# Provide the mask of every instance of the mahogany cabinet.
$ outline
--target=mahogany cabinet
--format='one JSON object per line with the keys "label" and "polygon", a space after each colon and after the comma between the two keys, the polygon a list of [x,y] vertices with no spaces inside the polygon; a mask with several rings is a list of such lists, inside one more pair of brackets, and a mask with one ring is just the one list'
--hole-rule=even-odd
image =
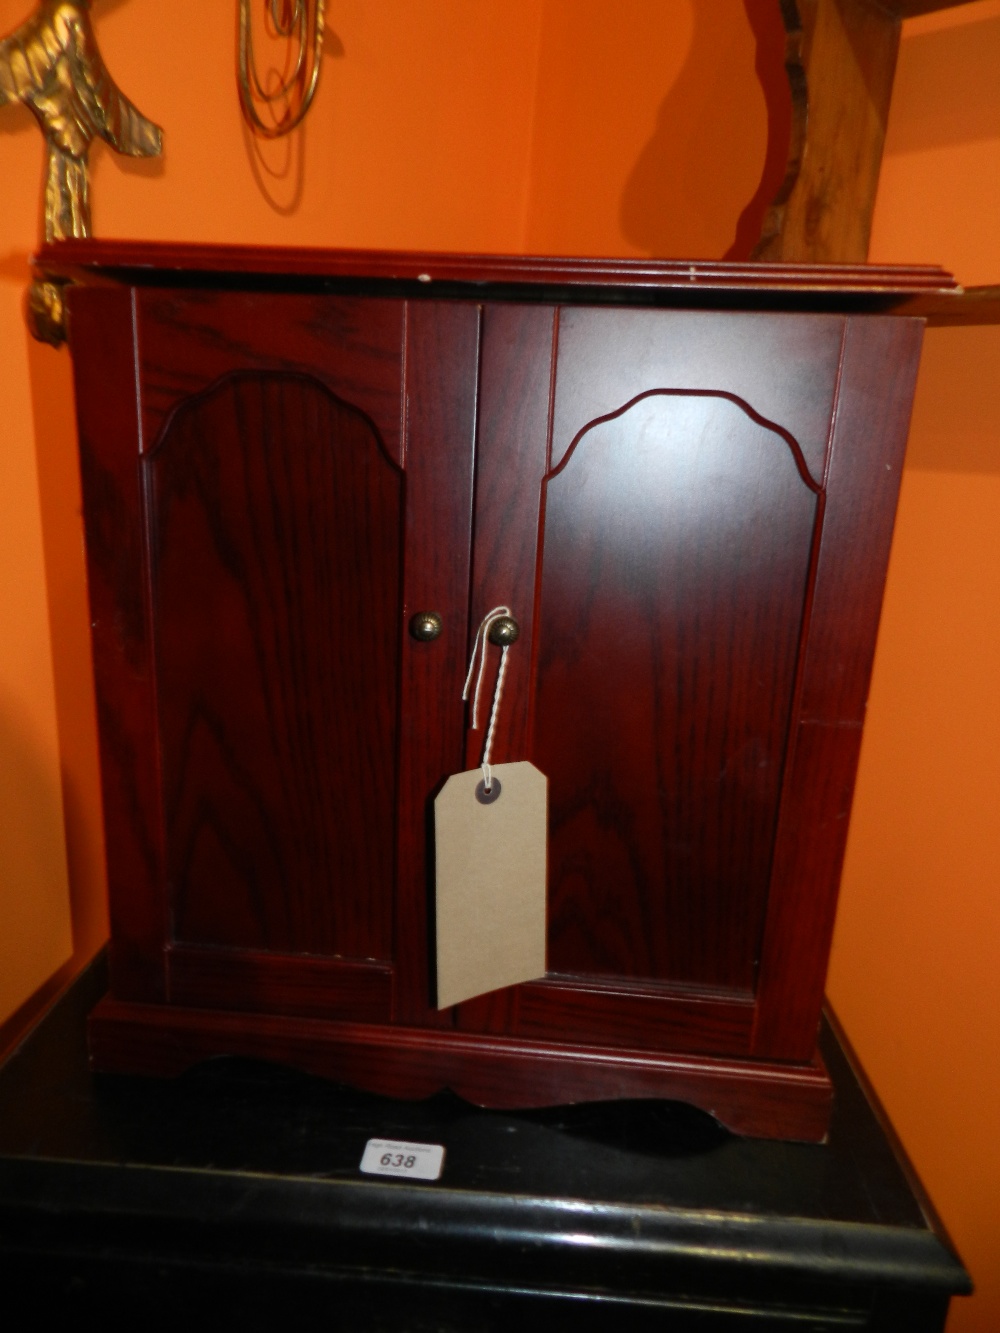
{"label": "mahogany cabinet", "polygon": [[[112,923],[111,991],[90,1020],[91,1059],[99,1069],[169,1074],[226,1052],[278,1060],[366,1089],[418,1099],[446,1085],[477,1104],[506,1107],[628,1097],[688,1099],[745,1134],[821,1139],[829,1121],[830,1083],[816,1050],[820,1005],[922,326],[907,303],[951,284],[939,269],[823,269],[248,250],[84,242],[45,250],[45,270],[72,279],[69,296],[87,541]],[[494,751],[496,762],[530,759],[549,777],[548,975],[439,1012],[434,996],[432,800],[447,776],[479,763],[482,732],[471,733],[461,690],[471,642],[484,613],[505,602],[518,620]],[[442,634],[423,642],[408,632],[412,616],[438,612]]]}

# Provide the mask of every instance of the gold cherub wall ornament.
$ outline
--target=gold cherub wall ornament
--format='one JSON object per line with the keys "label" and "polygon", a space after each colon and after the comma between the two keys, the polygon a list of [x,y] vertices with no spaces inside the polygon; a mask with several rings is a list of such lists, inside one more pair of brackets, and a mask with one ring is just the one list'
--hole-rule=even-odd
{"label": "gold cherub wall ornament", "polygon": [[[42,0],[38,10],[0,43],[0,105],[20,101],[31,110],[45,135],[47,150],[44,208],[46,242],[91,234],[87,151],[97,135],[118,152],[134,156],[157,156],[162,150],[162,129],[144,117],[113,83],[100,54],[89,13],[91,0]],[[28,293],[28,321],[33,335],[56,346],[66,337],[62,290],[59,283],[34,281]]]}

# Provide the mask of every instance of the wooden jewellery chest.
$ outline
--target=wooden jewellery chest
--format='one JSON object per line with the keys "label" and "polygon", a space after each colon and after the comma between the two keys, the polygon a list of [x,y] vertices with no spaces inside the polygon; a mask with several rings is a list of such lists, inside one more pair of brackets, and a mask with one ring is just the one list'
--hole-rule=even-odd
{"label": "wooden jewellery chest", "polygon": [[[937,268],[807,268],[166,246],[88,241],[49,246],[39,264],[67,287],[83,482],[112,926],[110,993],[90,1019],[91,1058],[98,1069],[169,1075],[217,1053],[274,1059],[380,1093],[418,1099],[446,1086],[477,1104],[508,1107],[627,1097],[684,1098],[740,1133],[819,1140],[829,1124],[830,1082],[815,1049],[826,965],[921,336],[920,300],[955,285]],[[446,778],[481,758],[460,694],[472,639],[484,614],[505,603],[519,622],[494,750],[497,761],[529,759],[549,777],[547,976],[439,1011],[434,995],[432,799]],[[424,613],[439,616],[437,638],[415,637]]]}

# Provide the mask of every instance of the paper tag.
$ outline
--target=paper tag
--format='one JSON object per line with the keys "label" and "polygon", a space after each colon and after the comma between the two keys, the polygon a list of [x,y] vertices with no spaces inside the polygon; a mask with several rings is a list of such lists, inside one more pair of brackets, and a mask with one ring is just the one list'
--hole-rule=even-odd
{"label": "paper tag", "polygon": [[484,793],[481,769],[450,776],[435,801],[437,1006],[441,1009],[496,989],[539,978],[546,971],[546,894],[547,778],[529,762],[493,765],[491,793]]}
{"label": "paper tag", "polygon": [[360,1171],[367,1173],[428,1180],[436,1180],[441,1176],[445,1148],[441,1145],[373,1139],[367,1142],[360,1164]]}

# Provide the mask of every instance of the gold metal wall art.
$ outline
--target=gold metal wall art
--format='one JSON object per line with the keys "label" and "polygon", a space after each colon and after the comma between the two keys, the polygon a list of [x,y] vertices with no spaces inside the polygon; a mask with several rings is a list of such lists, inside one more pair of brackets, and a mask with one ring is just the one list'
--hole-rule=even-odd
{"label": "gold metal wall art", "polygon": [[288,134],[302,122],[312,103],[318,86],[325,28],[325,0],[263,0],[265,25],[274,37],[286,43],[284,70],[273,68],[269,77],[260,78],[254,48],[251,0],[239,0],[238,53],[237,69],[240,100],[244,116],[253,131],[262,137],[272,139]]}
{"label": "gold metal wall art", "polygon": [[[91,227],[88,166],[89,146],[96,135],[118,152],[134,156],[157,156],[162,150],[162,129],[142,115],[114,84],[100,54],[89,13],[91,0],[42,0],[37,11],[0,43],[0,106],[20,101],[32,111],[45,137],[47,153],[44,201],[45,241],[89,236]],[[38,339],[58,345],[66,337],[62,286],[39,279],[29,290],[27,317],[32,332]]]}

